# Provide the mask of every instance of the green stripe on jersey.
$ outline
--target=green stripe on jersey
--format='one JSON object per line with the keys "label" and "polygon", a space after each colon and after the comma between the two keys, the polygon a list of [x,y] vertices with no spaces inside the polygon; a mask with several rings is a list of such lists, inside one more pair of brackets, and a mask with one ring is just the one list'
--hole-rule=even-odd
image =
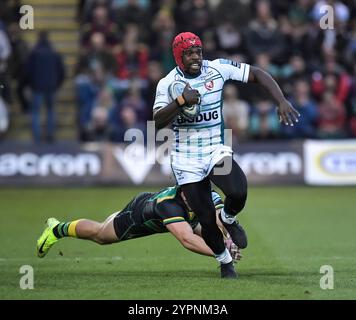
{"label": "green stripe on jersey", "polygon": [[163,220],[163,224],[165,225],[176,222],[182,222],[186,220],[182,217],[178,216],[176,217],[168,218]]}
{"label": "green stripe on jersey", "polygon": [[219,141],[212,141],[212,139],[208,138],[199,138],[197,139],[190,139],[186,142],[190,142],[192,140],[192,143],[185,143],[185,141],[182,142],[181,146],[183,146],[187,148],[188,151],[190,147],[202,148],[207,147],[209,146],[221,144],[220,138],[219,137]]}
{"label": "green stripe on jersey", "polygon": [[[195,153],[191,152],[190,154],[190,158],[196,158],[201,159],[201,157],[207,157],[211,155],[213,151],[209,152],[201,152]],[[183,154],[187,152],[182,151],[178,151],[178,153]]]}
{"label": "green stripe on jersey", "polygon": [[204,109],[201,109],[201,111],[211,111],[217,109],[221,107],[220,103],[219,105],[216,106],[216,107]]}
{"label": "green stripe on jersey", "polygon": [[198,148],[199,152],[198,157],[200,159],[202,159],[203,155],[202,157],[202,145],[203,147],[202,139],[200,136],[198,139]]}
{"label": "green stripe on jersey", "polygon": [[176,196],[177,188],[178,187],[170,187],[163,190],[154,196],[150,199],[152,201],[156,199],[157,199],[157,203],[159,203],[165,200],[174,198]]}
{"label": "green stripe on jersey", "polygon": [[221,103],[221,102],[220,98],[219,100],[212,103],[204,104],[201,105],[201,107],[206,106],[215,105],[213,104]]}
{"label": "green stripe on jersey", "polygon": [[202,126],[197,125],[185,126],[178,126],[180,127],[176,126],[176,127],[180,129],[180,128],[187,129],[191,128],[192,129],[197,129],[210,128],[216,126],[221,125],[222,122],[220,121],[219,123],[211,125],[205,126],[204,125]]}

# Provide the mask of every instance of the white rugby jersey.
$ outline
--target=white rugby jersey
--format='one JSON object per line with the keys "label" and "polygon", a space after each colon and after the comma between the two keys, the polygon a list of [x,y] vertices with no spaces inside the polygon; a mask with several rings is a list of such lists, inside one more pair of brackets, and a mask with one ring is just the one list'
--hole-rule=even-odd
{"label": "white rugby jersey", "polygon": [[198,90],[201,96],[200,108],[200,114],[192,120],[188,120],[178,115],[173,122],[173,128],[175,136],[175,140],[172,147],[172,156],[200,159],[209,155],[220,145],[224,145],[224,122],[222,113],[223,95],[223,86],[226,80],[234,80],[247,82],[249,77],[250,65],[225,59],[217,59],[212,61],[203,60],[201,74],[195,77],[190,77],[186,75],[177,67],[172,70],[168,75],[160,80],[157,86],[155,100],[153,108],[155,110],[163,108],[172,102],[168,89],[169,85],[175,80],[182,80],[189,83],[192,88]]}

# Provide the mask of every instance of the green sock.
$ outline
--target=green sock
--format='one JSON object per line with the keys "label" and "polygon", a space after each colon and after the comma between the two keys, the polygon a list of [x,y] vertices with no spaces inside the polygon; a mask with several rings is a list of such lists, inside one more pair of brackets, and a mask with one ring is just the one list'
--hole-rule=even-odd
{"label": "green sock", "polygon": [[57,225],[57,226],[53,228],[53,232],[54,234],[57,238],[61,238],[69,236],[68,233],[68,229],[71,222],[62,222]]}

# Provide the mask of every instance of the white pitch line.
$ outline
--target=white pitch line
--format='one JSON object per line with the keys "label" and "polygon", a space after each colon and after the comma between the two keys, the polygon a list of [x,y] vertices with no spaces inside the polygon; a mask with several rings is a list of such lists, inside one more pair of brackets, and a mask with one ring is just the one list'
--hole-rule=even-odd
{"label": "white pitch line", "polygon": [[356,258],[355,257],[347,256],[332,256],[324,257],[326,256],[320,257],[316,256],[310,257],[300,258],[302,257],[285,257],[281,256],[281,257],[276,256],[275,259],[280,260],[356,260]]}
{"label": "white pitch line", "polygon": [[114,256],[112,257],[85,257],[87,258],[77,257],[72,258],[62,257],[52,258],[40,259],[35,257],[21,258],[0,258],[0,263],[2,262],[23,261],[30,261],[34,260],[39,261],[75,261],[73,262],[80,261],[85,261],[89,260],[98,261],[118,261],[123,259],[122,257],[118,256]]}

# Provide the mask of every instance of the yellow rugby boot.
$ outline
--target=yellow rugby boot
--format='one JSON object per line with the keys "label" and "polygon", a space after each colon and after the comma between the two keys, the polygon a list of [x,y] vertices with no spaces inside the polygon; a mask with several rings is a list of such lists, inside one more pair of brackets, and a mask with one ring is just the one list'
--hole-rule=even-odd
{"label": "yellow rugby boot", "polygon": [[56,237],[53,232],[53,228],[57,226],[60,222],[57,219],[53,218],[49,218],[46,222],[47,227],[45,229],[40,237],[37,241],[37,255],[39,258],[43,258],[48,252],[51,247],[60,239]]}

